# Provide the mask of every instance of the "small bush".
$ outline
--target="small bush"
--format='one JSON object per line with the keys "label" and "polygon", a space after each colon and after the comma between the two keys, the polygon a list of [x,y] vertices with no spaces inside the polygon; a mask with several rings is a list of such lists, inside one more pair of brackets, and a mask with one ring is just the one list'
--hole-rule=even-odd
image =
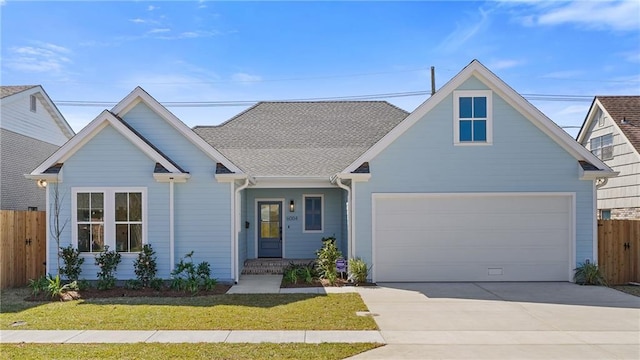
{"label": "small bush", "polygon": [[47,292],[49,282],[47,277],[46,276],[42,276],[36,279],[30,279],[28,283],[28,287],[31,289],[32,293],[33,296],[36,297],[43,293]]}
{"label": "small bush", "polygon": [[606,280],[604,276],[597,265],[592,263],[586,262],[588,263],[581,263],[575,270],[574,276],[574,280],[577,284],[584,285],[607,285]]}
{"label": "small bush", "polygon": [[80,256],[80,252],[76,249],[69,245],[68,247],[60,248],[59,256],[64,260],[64,266],[60,270],[60,274],[70,281],[77,281],[81,273],[81,265],[84,263],[85,259]]}
{"label": "small bush", "polygon": [[109,251],[108,245],[105,245],[104,250],[95,256],[95,265],[99,266],[100,270],[97,274],[98,278],[97,284],[97,288],[101,290],[107,290],[115,287],[116,278],[115,276],[117,267],[121,261],[121,254],[115,251]]}
{"label": "small bush", "polygon": [[157,268],[155,252],[150,244],[145,244],[141,252],[139,253],[137,258],[134,262],[134,271],[137,277],[137,279],[140,283],[142,287],[150,287],[151,282],[156,278]]}
{"label": "small bush", "polygon": [[80,291],[85,290],[91,288],[91,286],[90,282],[85,279],[82,279],[77,281],[78,288]]}
{"label": "small bush", "polygon": [[209,263],[205,261],[201,262],[197,266],[193,264],[192,257],[194,252],[192,251],[184,256],[179,262],[171,273],[172,277],[171,288],[181,291],[188,291],[194,294],[202,289],[207,290],[213,289],[217,283],[216,279],[211,277],[211,272]]}
{"label": "small bush", "polygon": [[365,261],[359,258],[350,259],[348,263],[348,274],[349,272],[348,281],[358,284],[359,283],[363,283],[367,282],[368,277],[370,269],[367,265]]}
{"label": "small bush", "polygon": [[317,250],[316,254],[318,258],[316,264],[316,268],[321,279],[327,279],[331,285],[335,284],[337,279],[336,260],[342,258],[342,254],[336,244],[336,238],[334,236],[330,237],[322,238],[323,245],[321,249]]}
{"label": "small bush", "polygon": [[47,280],[48,280],[47,293],[51,298],[58,298],[58,299],[62,298],[62,295],[68,291],[78,290],[77,282],[75,281],[64,285],[59,275],[54,276],[53,278],[50,274]]}
{"label": "small bush", "polygon": [[297,264],[291,263],[283,269],[283,277],[286,283],[292,284],[296,284],[302,281],[305,283],[310,284],[317,278],[317,274],[314,268],[314,262],[310,262],[309,264]]}
{"label": "small bush", "polygon": [[125,281],[124,286],[125,289],[137,290],[142,288],[143,286],[141,282],[139,280],[135,279],[132,279]]}
{"label": "small bush", "polygon": [[155,278],[150,281],[149,287],[155,290],[159,291],[163,288],[164,284],[164,282],[162,279],[158,278]]}

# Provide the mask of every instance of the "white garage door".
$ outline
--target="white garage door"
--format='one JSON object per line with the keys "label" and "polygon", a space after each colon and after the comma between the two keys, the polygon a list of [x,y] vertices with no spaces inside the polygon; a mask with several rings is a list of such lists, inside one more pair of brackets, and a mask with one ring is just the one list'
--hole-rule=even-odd
{"label": "white garage door", "polygon": [[571,195],[561,194],[498,194],[373,194],[373,272],[375,281],[570,281],[570,268],[573,232],[573,201]]}

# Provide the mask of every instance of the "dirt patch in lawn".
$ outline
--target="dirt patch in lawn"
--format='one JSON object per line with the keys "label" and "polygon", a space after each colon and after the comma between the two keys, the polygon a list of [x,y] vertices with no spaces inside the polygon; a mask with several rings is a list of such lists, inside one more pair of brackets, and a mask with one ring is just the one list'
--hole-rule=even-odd
{"label": "dirt patch in lawn", "polygon": [[[116,298],[127,297],[183,297],[204,296],[225,294],[231,287],[231,285],[219,284],[210,290],[202,290],[195,293],[175,290],[168,288],[157,290],[149,288],[137,289],[130,289],[119,287],[107,290],[100,290],[93,288],[82,290],[77,292],[77,298],[84,299]],[[24,299],[27,301],[58,301],[58,299],[51,299],[43,295],[35,296],[32,295]],[[65,299],[69,300],[73,299]]]}

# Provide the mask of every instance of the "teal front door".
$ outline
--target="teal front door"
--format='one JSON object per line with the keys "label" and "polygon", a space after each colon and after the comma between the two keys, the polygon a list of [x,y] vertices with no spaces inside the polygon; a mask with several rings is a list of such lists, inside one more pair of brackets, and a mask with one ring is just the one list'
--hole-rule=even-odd
{"label": "teal front door", "polygon": [[274,201],[264,201],[258,203],[259,225],[258,232],[258,257],[263,258],[282,258],[282,203]]}

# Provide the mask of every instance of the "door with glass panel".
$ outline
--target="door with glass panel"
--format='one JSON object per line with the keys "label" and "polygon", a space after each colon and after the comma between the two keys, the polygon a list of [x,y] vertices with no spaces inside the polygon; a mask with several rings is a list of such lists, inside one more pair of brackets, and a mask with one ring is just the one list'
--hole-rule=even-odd
{"label": "door with glass panel", "polygon": [[263,258],[282,258],[282,215],[281,210],[282,206],[282,202],[267,201],[258,202],[258,213],[259,221],[258,228],[258,257]]}

